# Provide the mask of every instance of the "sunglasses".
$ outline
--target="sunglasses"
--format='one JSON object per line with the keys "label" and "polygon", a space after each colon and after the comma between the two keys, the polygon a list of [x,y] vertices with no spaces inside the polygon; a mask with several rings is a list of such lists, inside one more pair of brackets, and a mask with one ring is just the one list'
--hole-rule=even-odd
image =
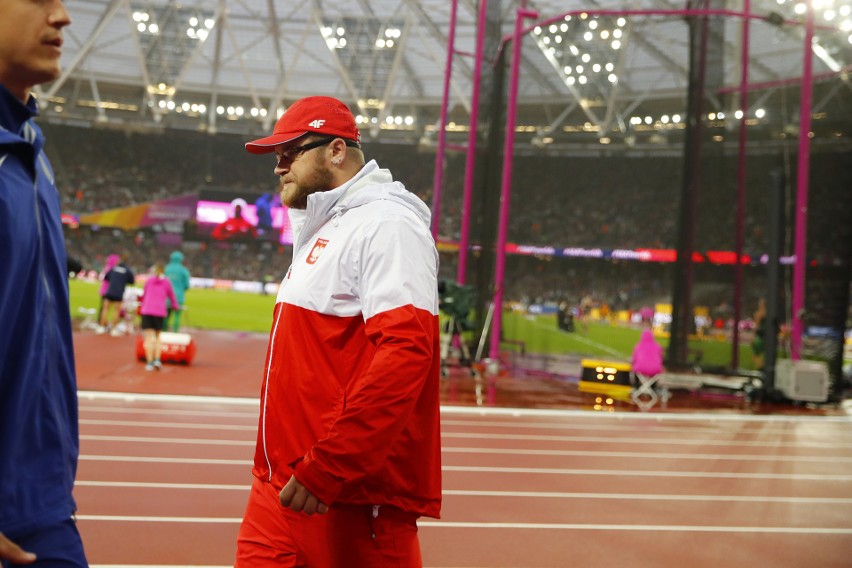
{"label": "sunglasses", "polygon": [[[289,162],[293,162],[304,153],[309,150],[327,145],[334,141],[336,137],[331,137],[318,140],[294,147],[288,148],[276,153],[277,163],[279,163],[283,160]],[[350,140],[344,140],[346,146],[351,147],[359,148],[360,146],[357,142]]]}

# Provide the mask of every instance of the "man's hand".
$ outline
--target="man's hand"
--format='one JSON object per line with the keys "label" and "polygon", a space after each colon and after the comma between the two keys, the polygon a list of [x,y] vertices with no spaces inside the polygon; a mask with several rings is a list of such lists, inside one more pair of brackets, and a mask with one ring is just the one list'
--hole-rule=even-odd
{"label": "man's hand", "polygon": [[291,508],[294,512],[303,512],[308,515],[313,515],[314,513],[325,514],[328,510],[328,506],[321,502],[312,494],[293,476],[292,476],[279,494],[279,499],[282,506]]}
{"label": "man's hand", "polygon": [[0,532],[0,559],[9,561],[13,564],[30,564],[36,561],[36,555],[32,553],[23,550],[13,542],[9,540]]}

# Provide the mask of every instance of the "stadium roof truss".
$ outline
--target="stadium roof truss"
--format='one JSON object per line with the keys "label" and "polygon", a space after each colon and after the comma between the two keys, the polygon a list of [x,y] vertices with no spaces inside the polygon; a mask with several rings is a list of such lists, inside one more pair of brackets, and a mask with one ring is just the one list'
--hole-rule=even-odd
{"label": "stadium roof truss", "polygon": [[[127,128],[180,128],[247,133],[267,132],[288,103],[305,95],[318,94],[337,96],[351,105],[368,137],[423,141],[434,135],[439,120],[452,3],[448,0],[189,0],[65,0],[74,23],[66,30],[62,77],[40,90],[43,112],[49,119]],[[674,119],[685,111],[689,61],[687,28],[682,17],[603,14],[599,11],[640,10],[670,11],[683,9],[683,3],[670,0],[640,0],[617,2],[606,0],[540,0],[526,2],[546,23],[525,36],[519,95],[519,131],[530,133],[524,140],[542,148],[555,138],[581,133],[602,140],[614,135],[629,143],[645,129],[665,141],[666,130],[679,128]],[[773,93],[794,83],[801,74],[803,55],[802,5],[795,0],[753,0],[751,11],[772,21],[751,20],[749,82],[764,87],[750,99],[750,113],[773,99]],[[814,100],[815,113],[829,108],[841,98],[849,98],[848,72],[852,61],[852,0],[813,0],[819,25],[814,44],[814,75],[834,82]],[[449,120],[459,133],[468,122],[478,6],[474,0],[458,0]],[[726,18],[722,27],[720,85],[734,89],[740,81],[741,19]],[[519,1],[493,0],[501,9],[501,29],[510,35]],[[712,111],[733,114],[736,97],[711,99]],[[718,1],[719,8],[740,12],[743,3]],[[495,57],[491,53],[485,63],[486,70]]]}

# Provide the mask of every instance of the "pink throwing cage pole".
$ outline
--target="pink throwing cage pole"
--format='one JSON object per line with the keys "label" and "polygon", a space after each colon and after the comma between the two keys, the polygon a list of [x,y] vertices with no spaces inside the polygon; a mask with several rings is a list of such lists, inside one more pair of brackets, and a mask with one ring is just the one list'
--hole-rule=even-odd
{"label": "pink throwing cage pole", "polygon": [[813,54],[812,46],[814,31],[814,10],[811,2],[805,2],[806,9],[803,72],[801,86],[800,117],[798,155],[797,189],[795,221],[795,243],[794,250],[795,258],[793,275],[792,300],[791,359],[798,360],[801,356],[802,326],[802,314],[804,307],[806,260],[807,208],[809,184],[809,162],[812,94]]}
{"label": "pink throwing cage pole", "polygon": [[449,91],[452,72],[453,58],[455,54],[455,37],[458,0],[452,0],[448,36],[447,54],[442,97],[435,166],[433,189],[431,228],[433,238],[437,241],[439,226],[444,167],[444,158],[446,143],[446,126],[449,102]]}
{"label": "pink throwing cage pole", "polygon": [[522,27],[524,18],[537,18],[539,13],[521,8],[517,10],[514,34],[508,104],[503,159],[500,211],[496,249],[495,280],[495,291],[493,303],[493,314],[489,355],[491,359],[495,361],[499,359],[500,333],[502,322],[503,285],[505,266],[505,252],[511,192],[512,171],[517,99],[522,37]]}
{"label": "pink throwing cage pole", "polygon": [[[510,195],[519,66],[520,38],[533,30],[536,25],[543,26],[556,22],[569,15],[586,14],[590,16],[676,16],[687,17],[726,16],[742,18],[746,24],[753,19],[767,21],[768,17],[750,12],[750,3],[746,0],[745,11],[688,9],[674,10],[620,9],[574,10],[537,22],[528,28],[522,28],[523,18],[538,18],[538,13],[522,9],[518,10],[514,33],[503,38],[503,43],[514,40],[509,99],[507,111],[507,124],[501,192],[501,203],[496,250],[494,313],[491,329],[490,357],[496,361],[499,356],[499,345],[502,322],[502,307],[506,236],[508,220],[508,202]],[[815,26],[813,8],[806,2],[804,70],[801,81],[802,94],[801,99],[796,221],[795,257],[793,286],[791,350],[793,359],[800,358],[802,326],[801,317],[804,301],[804,284],[809,156],[813,70],[812,63],[813,54],[811,46],[815,29],[836,30],[831,26]],[[469,219],[469,183],[473,175],[473,153],[469,145],[466,169],[465,196],[466,206],[462,212],[462,248],[460,252],[459,273],[462,277],[466,268],[467,230]],[[741,162],[738,177],[742,179],[738,199],[737,238],[738,242],[737,257],[742,258],[741,229],[739,201],[744,200],[745,164]],[[745,118],[748,90],[757,86],[748,86],[747,61],[743,64],[742,78],[739,89],[742,110]],[[485,0],[480,3],[479,34],[483,33],[484,25]],[[477,110],[478,103],[472,109],[470,137],[476,140],[476,123],[473,114]],[[481,38],[478,34],[477,42],[476,65],[479,70],[482,58]],[[748,58],[748,25],[743,32],[744,58]],[[799,25],[798,21],[784,20],[785,25]],[[476,76],[476,104],[478,101],[478,72]],[[735,359],[739,347],[735,344],[733,350]],[[734,309],[739,309],[740,301],[736,301]],[[737,271],[742,270],[738,262]],[[465,254],[463,263],[461,254]]]}

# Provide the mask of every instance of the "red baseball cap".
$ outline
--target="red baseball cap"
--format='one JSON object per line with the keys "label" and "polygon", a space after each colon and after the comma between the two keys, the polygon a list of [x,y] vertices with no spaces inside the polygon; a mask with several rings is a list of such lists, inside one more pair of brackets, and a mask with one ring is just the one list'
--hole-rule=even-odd
{"label": "red baseball cap", "polygon": [[322,96],[313,96],[300,99],[292,104],[282,115],[277,122],[272,135],[246,143],[247,151],[254,154],[265,154],[273,152],[275,147],[298,138],[308,133],[314,133],[343,138],[360,143],[360,133],[356,125],[355,119],[349,108],[343,103],[335,98]]}

